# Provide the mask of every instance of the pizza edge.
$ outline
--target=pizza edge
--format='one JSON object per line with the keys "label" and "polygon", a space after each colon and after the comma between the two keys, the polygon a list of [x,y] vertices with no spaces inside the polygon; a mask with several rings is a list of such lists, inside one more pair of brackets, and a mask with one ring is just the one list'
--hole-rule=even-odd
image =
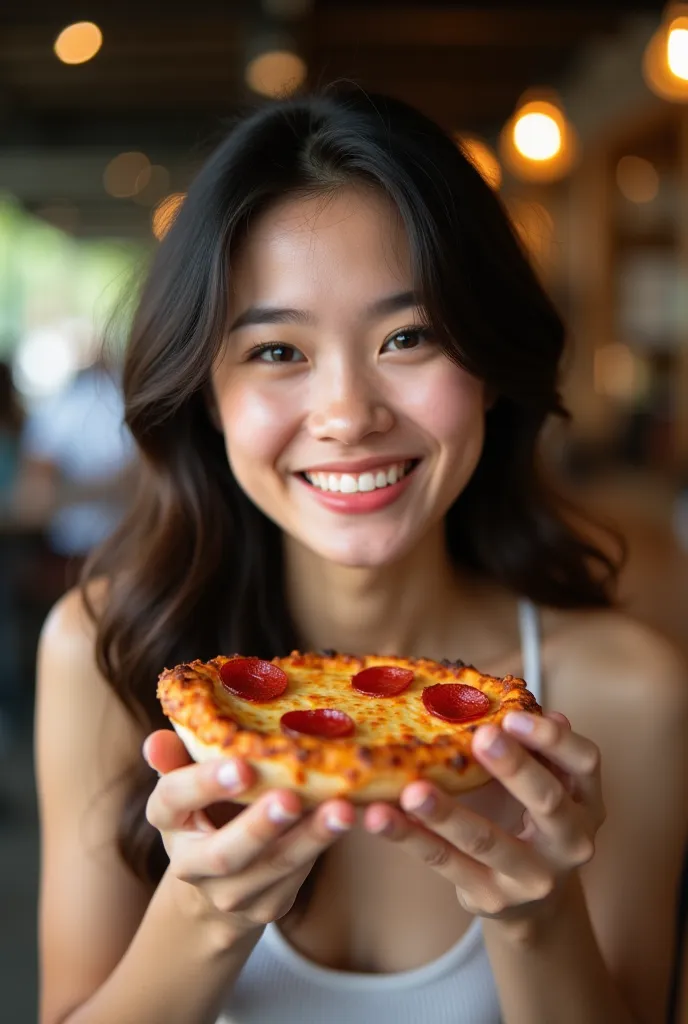
{"label": "pizza edge", "polygon": [[[477,788],[492,778],[471,753],[472,736],[483,718],[456,728],[452,736],[441,735],[437,742],[425,743],[413,737],[406,743],[393,742],[364,746],[353,737],[335,740],[264,733],[241,726],[216,699],[216,686],[221,686],[220,667],[232,658],[220,655],[208,662],[197,660],[164,670],[159,677],[157,694],[163,710],[195,762],[236,756],[245,760],[255,771],[258,783],[239,797],[240,803],[251,803],[269,789],[288,788],[297,792],[309,805],[333,797],[345,797],[357,803],[369,803],[375,800],[396,800],[404,787],[413,781],[424,777],[449,792],[457,793]],[[501,678],[485,675],[460,662],[437,662],[427,659],[374,656],[359,657],[334,653],[322,655],[294,651],[286,658],[273,658],[271,662],[288,671],[330,669],[355,673],[376,664],[393,665],[424,672],[430,683],[462,682],[477,686],[499,702],[499,708],[489,715],[489,722],[498,724],[507,712],[518,710],[541,714],[541,709],[521,678],[510,676]]]}

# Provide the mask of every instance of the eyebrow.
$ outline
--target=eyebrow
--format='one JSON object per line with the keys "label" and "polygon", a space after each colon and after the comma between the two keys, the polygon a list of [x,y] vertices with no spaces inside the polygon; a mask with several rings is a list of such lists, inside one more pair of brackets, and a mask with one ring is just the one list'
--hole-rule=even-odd
{"label": "eyebrow", "polygon": [[[278,324],[289,324],[306,325],[314,322],[314,317],[309,311],[285,307],[253,306],[246,310],[235,319],[231,325],[228,334],[247,326]],[[418,294],[413,291],[404,291],[387,296],[372,303],[366,308],[363,318],[369,320],[381,319],[391,314],[413,306],[419,306],[420,302]]]}

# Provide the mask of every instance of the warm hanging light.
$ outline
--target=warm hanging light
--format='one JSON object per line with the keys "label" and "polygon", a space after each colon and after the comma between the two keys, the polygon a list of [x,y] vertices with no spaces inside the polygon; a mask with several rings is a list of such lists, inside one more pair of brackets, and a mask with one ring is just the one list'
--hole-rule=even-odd
{"label": "warm hanging light", "polygon": [[533,110],[519,115],[515,122],[513,129],[513,138],[514,144],[519,153],[527,159],[537,161],[547,161],[556,157],[562,148],[562,135],[557,122],[550,112]]}
{"label": "warm hanging light", "polygon": [[101,30],[95,23],[85,21],[72,24],[64,28],[57,37],[53,46],[56,56],[64,63],[73,65],[84,63],[93,58],[101,48],[103,39]]}
{"label": "warm hanging light", "polygon": [[455,138],[457,143],[485,180],[493,189],[499,190],[502,182],[502,169],[498,158],[493,149],[482,139],[476,136],[457,134]]}
{"label": "warm hanging light", "polygon": [[643,74],[648,85],[660,98],[673,102],[688,102],[688,3],[670,3],[666,9],[660,25],[651,38],[646,48],[643,60]]}
{"label": "warm hanging light", "polygon": [[260,53],[248,62],[245,73],[246,82],[253,91],[267,97],[282,97],[295,92],[305,81],[307,73],[306,64],[298,54],[286,49],[277,49]]}
{"label": "warm hanging light", "polygon": [[547,182],[556,180],[566,175],[574,163],[577,147],[575,133],[554,94],[530,93],[521,98],[515,113],[503,128],[500,138],[500,151],[505,165],[519,178],[530,181]]}
{"label": "warm hanging light", "polygon": [[[667,58],[670,71],[678,78],[688,81],[688,19],[679,18],[676,24],[670,29],[667,44]],[[686,22],[685,26],[680,22]]]}

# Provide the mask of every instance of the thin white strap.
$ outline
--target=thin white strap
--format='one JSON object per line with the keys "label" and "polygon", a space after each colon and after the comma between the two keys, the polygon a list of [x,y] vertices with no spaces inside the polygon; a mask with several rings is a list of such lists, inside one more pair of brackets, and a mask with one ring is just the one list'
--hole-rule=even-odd
{"label": "thin white strap", "polygon": [[519,625],[522,651],[523,673],[526,683],[538,702],[542,705],[543,699],[541,652],[540,619],[538,608],[529,599],[520,599],[518,605]]}

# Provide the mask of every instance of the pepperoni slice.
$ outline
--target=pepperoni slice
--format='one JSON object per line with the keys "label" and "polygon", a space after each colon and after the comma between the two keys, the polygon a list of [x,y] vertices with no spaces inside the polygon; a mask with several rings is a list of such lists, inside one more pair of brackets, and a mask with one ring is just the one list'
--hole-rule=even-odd
{"label": "pepperoni slice", "polygon": [[253,657],[233,659],[225,663],[219,671],[223,684],[230,693],[248,701],[257,702],[266,702],[282,695],[288,686],[288,677],[282,669],[272,663]]}
{"label": "pepperoni slice", "polygon": [[283,732],[292,735],[305,735],[328,739],[335,739],[350,736],[355,732],[355,722],[345,713],[335,709],[314,709],[312,710],[295,710],[285,713],[281,718],[280,722]]}
{"label": "pepperoni slice", "polygon": [[413,682],[414,674],[412,670],[393,666],[374,666],[363,670],[352,677],[351,682],[352,687],[358,692],[369,696],[384,697],[391,697],[396,696],[403,692]]}
{"label": "pepperoni slice", "polygon": [[434,716],[450,722],[463,722],[483,715],[489,710],[490,702],[486,694],[480,690],[469,685],[458,683],[437,684],[424,688],[422,695],[422,699],[427,711]]}

